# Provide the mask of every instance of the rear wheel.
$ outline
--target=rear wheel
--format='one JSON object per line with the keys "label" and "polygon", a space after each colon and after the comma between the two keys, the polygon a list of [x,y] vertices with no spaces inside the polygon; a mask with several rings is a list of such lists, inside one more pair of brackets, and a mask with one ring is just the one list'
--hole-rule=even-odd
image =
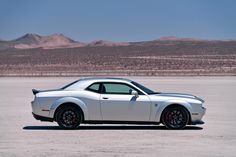
{"label": "rear wheel", "polygon": [[78,128],[80,124],[82,119],[82,115],[80,109],[79,111],[76,107],[70,106],[65,106],[60,109],[59,110],[56,115],[56,120],[59,126],[64,129],[74,129]]}
{"label": "rear wheel", "polygon": [[184,107],[178,106],[172,106],[174,107],[169,107],[164,110],[162,116],[162,122],[165,126],[166,127],[169,129],[182,129],[188,124],[189,118],[188,112]]}

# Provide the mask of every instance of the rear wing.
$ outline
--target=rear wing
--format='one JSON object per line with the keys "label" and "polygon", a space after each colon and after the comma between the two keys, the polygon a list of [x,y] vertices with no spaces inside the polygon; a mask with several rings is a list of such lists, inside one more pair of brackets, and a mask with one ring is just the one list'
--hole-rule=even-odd
{"label": "rear wing", "polygon": [[35,95],[41,91],[34,89],[32,89],[32,90],[33,94]]}
{"label": "rear wing", "polygon": [[57,91],[64,90],[62,89],[56,89],[46,90],[42,90],[32,89],[33,94],[36,95],[37,93],[44,92]]}

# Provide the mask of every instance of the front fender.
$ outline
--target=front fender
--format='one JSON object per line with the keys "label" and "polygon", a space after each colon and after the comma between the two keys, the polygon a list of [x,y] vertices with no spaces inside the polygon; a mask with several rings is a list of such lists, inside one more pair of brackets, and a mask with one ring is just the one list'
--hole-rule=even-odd
{"label": "front fender", "polygon": [[87,120],[89,119],[88,110],[88,109],[84,102],[81,100],[77,98],[73,97],[65,97],[58,99],[54,102],[50,108],[49,115],[52,119],[54,116],[54,114],[56,110],[61,104],[68,103],[72,103],[78,105],[82,110],[84,114],[84,119]]}
{"label": "front fender", "polygon": [[170,100],[160,103],[155,115],[155,121],[159,122],[161,121],[161,117],[162,113],[166,107],[170,106],[171,105],[175,104],[185,107],[191,114],[192,108],[191,106],[188,102],[180,100],[176,100],[172,99],[173,100]]}

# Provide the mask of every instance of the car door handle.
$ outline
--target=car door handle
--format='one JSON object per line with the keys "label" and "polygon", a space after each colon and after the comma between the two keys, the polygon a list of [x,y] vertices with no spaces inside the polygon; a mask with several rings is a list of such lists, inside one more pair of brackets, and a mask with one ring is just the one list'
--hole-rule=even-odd
{"label": "car door handle", "polygon": [[108,99],[108,97],[102,97],[102,99]]}

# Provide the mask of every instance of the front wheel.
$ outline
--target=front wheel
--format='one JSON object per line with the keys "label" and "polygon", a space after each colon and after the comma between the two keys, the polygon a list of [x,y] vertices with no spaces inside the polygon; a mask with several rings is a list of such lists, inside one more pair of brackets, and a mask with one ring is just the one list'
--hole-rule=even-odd
{"label": "front wheel", "polygon": [[56,116],[56,120],[59,126],[64,129],[74,129],[78,128],[81,122],[81,117],[82,115],[78,109],[72,106],[68,106],[67,108],[66,106],[62,108],[57,112]]}
{"label": "front wheel", "polygon": [[178,106],[173,106],[175,107],[170,107],[164,110],[163,113],[162,118],[162,122],[165,126],[166,127],[169,129],[182,129],[187,125],[189,120],[189,116],[187,111],[184,107]]}

